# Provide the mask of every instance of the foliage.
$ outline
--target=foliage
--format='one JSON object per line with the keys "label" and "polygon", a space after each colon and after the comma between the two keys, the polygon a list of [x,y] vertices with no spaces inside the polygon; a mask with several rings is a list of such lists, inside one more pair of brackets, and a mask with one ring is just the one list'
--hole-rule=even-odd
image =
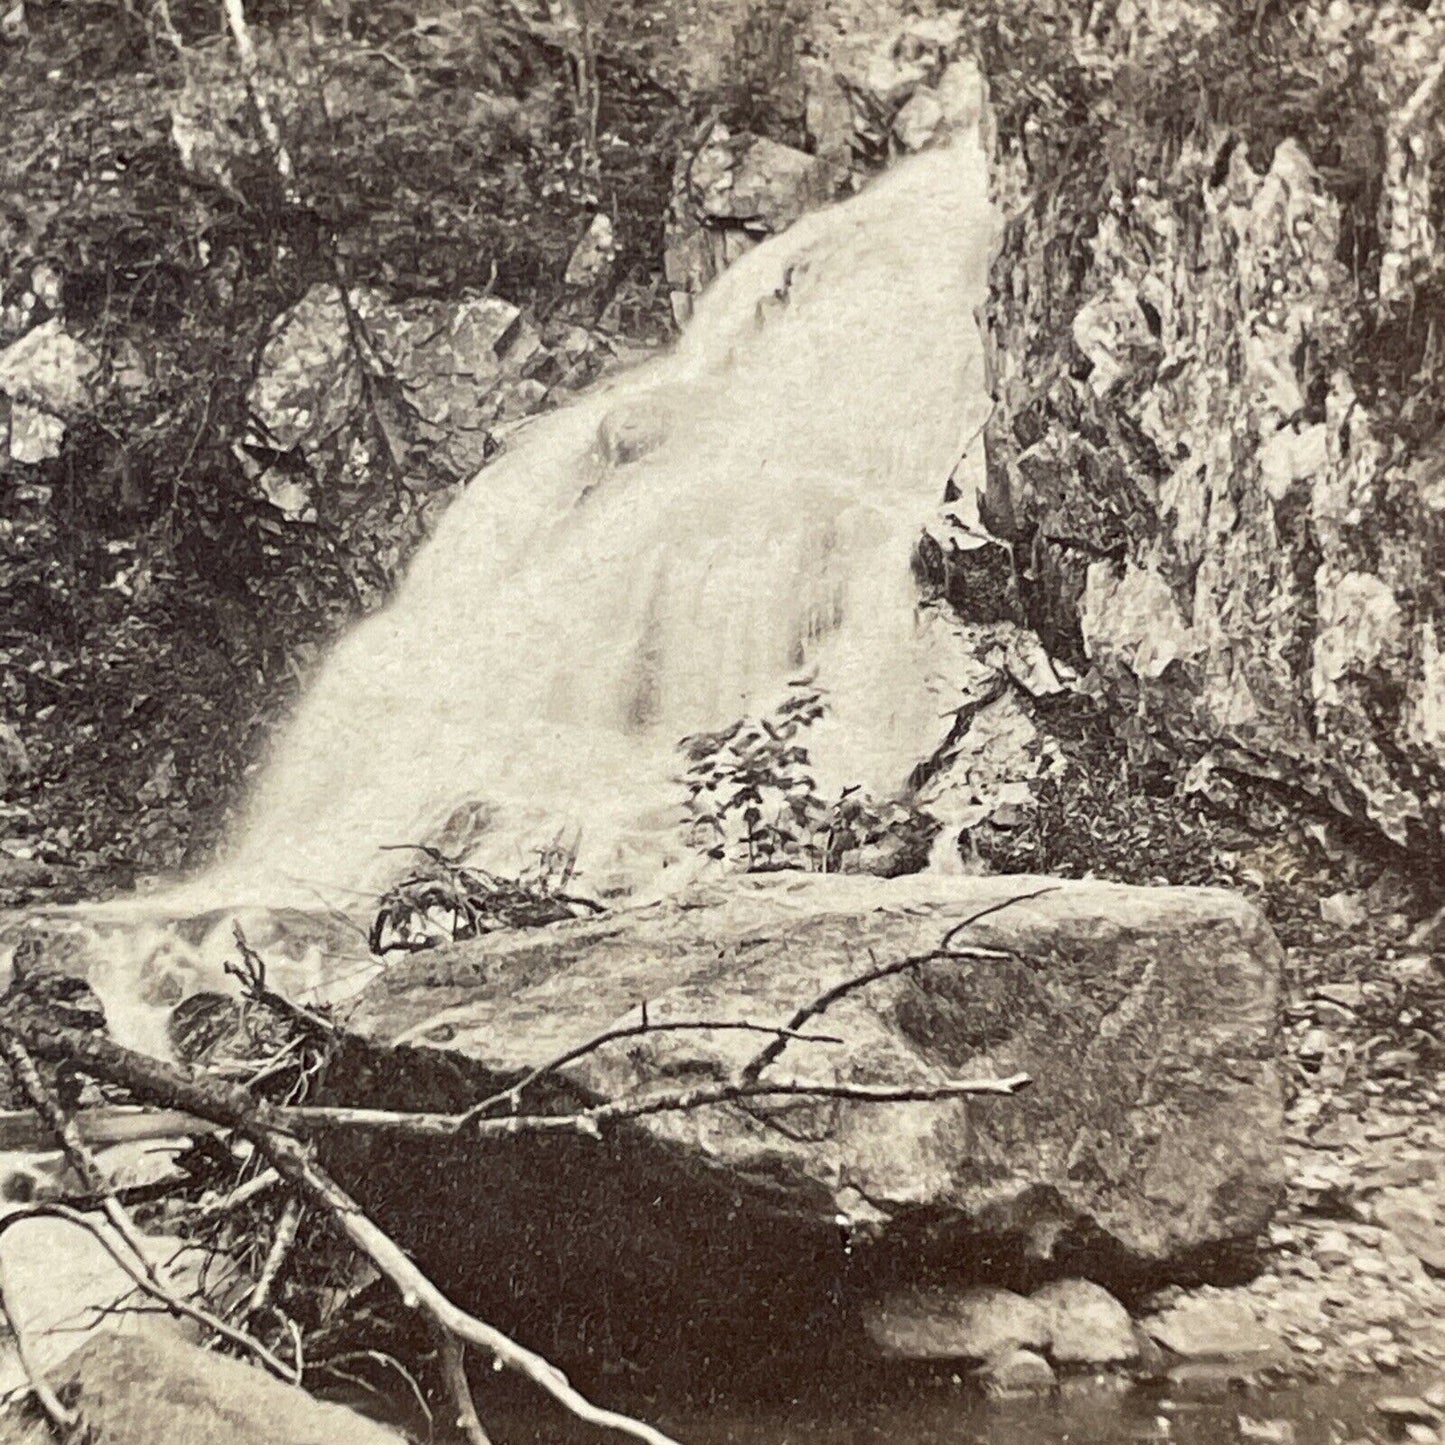
{"label": "foliage", "polygon": [[[0,715],[26,740],[34,772],[0,804],[0,843],[83,864],[126,858],[147,869],[202,860],[258,756],[267,724],[287,707],[324,643],[351,618],[380,604],[460,481],[420,454],[384,375],[375,375],[358,426],[360,465],[314,479],[315,517],[286,519],[257,485],[257,472],[307,466],[307,458],[246,450],[247,393],[272,320],[319,283],[376,287],[397,298],[501,294],[546,315],[580,303],[581,319],[652,334],[664,325],[657,242],[681,103],[654,78],[653,60],[668,44],[649,7],[616,7],[598,36],[597,167],[581,164],[568,48],[545,24],[545,8],[448,0],[355,7],[338,0],[278,0],[250,7],[264,86],[296,167],[289,191],[261,140],[217,5],[200,0],[137,8],[111,0],[26,0],[21,28],[0,53],[8,125],[0,140],[0,348],[54,316],[101,359],[93,406],[70,421],[60,457],[33,465],[0,460],[5,615],[0,624]],[[597,208],[613,215],[620,251],[613,292],[568,300],[562,278],[569,249]]]}
{"label": "foliage", "polygon": [[540,853],[537,866],[525,876],[509,879],[464,864],[429,845],[414,845],[426,861],[382,896],[368,937],[369,947],[378,957],[392,951],[412,952],[502,929],[539,927],[601,911],[600,904],[567,892],[575,867],[575,849],[548,848]]}
{"label": "foliage", "polygon": [[690,765],[680,783],[686,792],[684,820],[690,846],[715,861],[730,862],[748,872],[795,870],[822,872],[853,871],[871,849],[892,853],[889,843],[912,844],[911,856],[916,857],[918,840],[931,841],[934,825],[904,800],[876,800],[856,785],[845,787],[831,803],[818,792],[804,735],[826,714],[825,692],[809,682],[794,684],[788,697],[768,714],[755,719],[741,719],[721,731],[691,735],[679,744]]}

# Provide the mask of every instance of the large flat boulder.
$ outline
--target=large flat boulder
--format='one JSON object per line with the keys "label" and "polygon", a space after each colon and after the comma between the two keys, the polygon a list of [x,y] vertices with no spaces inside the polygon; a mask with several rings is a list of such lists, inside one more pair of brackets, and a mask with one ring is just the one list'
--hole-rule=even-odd
{"label": "large flat boulder", "polygon": [[[1027,1071],[1037,1082],[1020,1096],[896,1104],[785,1100],[654,1115],[626,1127],[646,1145],[648,1197],[669,1169],[709,1180],[742,1213],[758,1202],[811,1238],[842,1226],[853,1249],[966,1270],[984,1240],[1004,1243],[1031,1261],[1127,1260],[1154,1270],[1254,1236],[1268,1220],[1279,1188],[1282,1090],[1276,1019],[1282,951],[1259,913],[1242,898],[1211,889],[1155,889],[1017,878],[792,876],[744,880],[596,920],[457,944],[395,964],[363,996],[351,1024],[379,1043],[412,1045],[451,1058],[470,1081],[509,1081],[613,1025],[647,1017],[779,1024],[826,989],[879,965],[935,950],[948,930],[989,904],[1051,888],[982,919],[958,939],[1006,952],[1002,959],[930,961],[849,994],[807,1026],[844,1042],[790,1042],[765,1079],[910,1085]],[[583,1102],[731,1077],[766,1041],[745,1032],[655,1033],[606,1046],[562,1069],[563,1088]],[[557,1145],[508,1139],[509,1169],[525,1175],[526,1152]],[[498,1209],[503,1186],[490,1174],[488,1207]],[[384,1092],[400,1098],[398,1077],[388,1077]]]}

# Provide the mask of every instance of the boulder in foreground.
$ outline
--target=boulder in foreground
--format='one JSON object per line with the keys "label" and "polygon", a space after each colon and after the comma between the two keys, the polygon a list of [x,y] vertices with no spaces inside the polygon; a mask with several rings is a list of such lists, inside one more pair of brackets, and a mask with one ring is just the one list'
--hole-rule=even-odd
{"label": "boulder in foreground", "polygon": [[[364,997],[352,1024],[380,1043],[408,1043],[442,1051],[478,1079],[505,1083],[615,1024],[638,1022],[644,1000],[651,1020],[729,1020],[778,1025],[825,990],[877,966],[935,950],[949,929],[988,905],[1039,892],[975,923],[958,940],[1008,952],[990,961],[933,960],[847,995],[806,1027],[843,1043],[791,1041],[764,1077],[774,1080],[914,1084],[1027,1071],[1037,1082],[1021,1096],[886,1105],[788,1100],[655,1115],[632,1126],[652,1152],[635,1192],[652,1197],[668,1171],[719,1182],[737,1216],[756,1206],[810,1236],[839,1227],[895,1281],[927,1266],[961,1272],[1001,1253],[1097,1275],[1123,1260],[1152,1273],[1253,1237],[1268,1220],[1279,1190],[1282,1087],[1276,1015],[1282,951],[1259,913],[1244,900],[1219,890],[1142,888],[1009,877],[959,880],[925,875],[895,880],[794,876],[744,880],[603,919],[466,942],[392,966]],[[655,1033],[608,1046],[564,1068],[564,1088],[582,1103],[731,1077],[760,1047],[758,1035],[723,1031]],[[541,1142],[505,1141],[514,1168],[547,1168]],[[788,1268],[787,1227],[773,1223],[768,1246]],[[507,1184],[491,1174],[487,1208],[505,1212]],[[596,1169],[625,1168],[625,1159],[596,1157]]]}

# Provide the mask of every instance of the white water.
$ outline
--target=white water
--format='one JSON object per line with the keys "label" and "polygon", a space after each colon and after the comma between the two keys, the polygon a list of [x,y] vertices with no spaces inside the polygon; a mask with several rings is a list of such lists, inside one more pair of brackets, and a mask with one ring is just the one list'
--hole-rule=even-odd
{"label": "white water", "polygon": [[[526,426],[450,509],[389,606],[342,637],[281,737],[224,863],[177,891],[114,910],[101,993],[130,1042],[158,1049],[159,1005],[215,970],[196,963],[229,944],[228,909],[363,909],[407,860],[382,846],[434,840],[496,871],[518,872],[554,837],[581,834],[578,887],[595,895],[663,890],[699,865],[682,845],[678,739],[775,706],[791,677],[816,674],[832,710],[807,738],[824,789],[858,783],[880,796],[896,791],[944,730],[918,625],[909,554],[987,406],[974,308],[983,300],[993,226],[981,149],[970,137],[902,164],[855,199],[808,217],[745,256],[711,288],[675,351]],[[292,986],[343,966],[327,946],[287,970]]]}
{"label": "white water", "polygon": [[991,226],[983,162],[976,147],[960,143],[907,163],[856,199],[808,218],[739,261],[704,298],[674,353],[529,426],[455,504],[418,558],[393,604],[342,639],[281,739],[226,866],[205,882],[212,895],[275,905],[372,892],[399,860],[379,847],[430,839],[460,804],[491,820],[475,837],[447,836],[487,866],[515,872],[558,834],[581,830],[583,884],[602,891],[650,885],[678,856],[677,740],[777,703],[790,677],[815,671],[832,704],[831,720],[809,739],[825,780],[893,791],[938,741],[939,713],[924,684],[928,660],[916,640],[909,554],[984,406],[975,306],[982,299]]}

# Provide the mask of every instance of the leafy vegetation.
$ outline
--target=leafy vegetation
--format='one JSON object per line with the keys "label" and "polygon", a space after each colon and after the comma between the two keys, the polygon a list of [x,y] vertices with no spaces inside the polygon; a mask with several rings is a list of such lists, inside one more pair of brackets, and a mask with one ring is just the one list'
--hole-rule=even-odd
{"label": "leafy vegetation", "polygon": [[[28,0],[0,60],[9,123],[0,139],[0,349],[53,319],[97,359],[86,407],[70,418],[58,457],[0,461],[0,587],[10,599],[0,626],[0,717],[24,738],[31,766],[0,803],[0,845],[80,864],[121,861],[146,870],[202,860],[265,737],[336,630],[383,600],[442,507],[464,480],[427,453],[398,390],[370,356],[345,459],[306,479],[317,506],[302,519],[284,515],[257,481],[319,466],[316,457],[256,448],[247,432],[247,396],[274,319],[318,285],[379,288],[396,299],[504,295],[550,326],[597,325],[635,336],[657,335],[667,324],[657,271],[674,132],[687,106],[655,77],[667,40],[648,7],[604,9],[592,36],[595,94],[581,123],[574,36],[537,9],[503,3],[351,6],[342,0],[285,0],[251,7],[260,78],[288,152],[291,181],[268,149],[218,5],[191,0],[143,9],[106,0]],[[570,247],[598,209],[613,216],[618,256],[606,290],[578,294],[563,281]]]}
{"label": "leafy vegetation", "polygon": [[819,794],[804,736],[828,711],[823,690],[810,683],[796,683],[788,697],[769,713],[754,719],[741,719],[722,731],[690,735],[680,745],[690,765],[680,783],[685,790],[684,823],[690,845],[705,856],[750,872],[797,870],[826,873],[848,871],[915,871],[924,864],[937,824],[903,800],[875,800],[857,785],[846,786],[832,802]]}

